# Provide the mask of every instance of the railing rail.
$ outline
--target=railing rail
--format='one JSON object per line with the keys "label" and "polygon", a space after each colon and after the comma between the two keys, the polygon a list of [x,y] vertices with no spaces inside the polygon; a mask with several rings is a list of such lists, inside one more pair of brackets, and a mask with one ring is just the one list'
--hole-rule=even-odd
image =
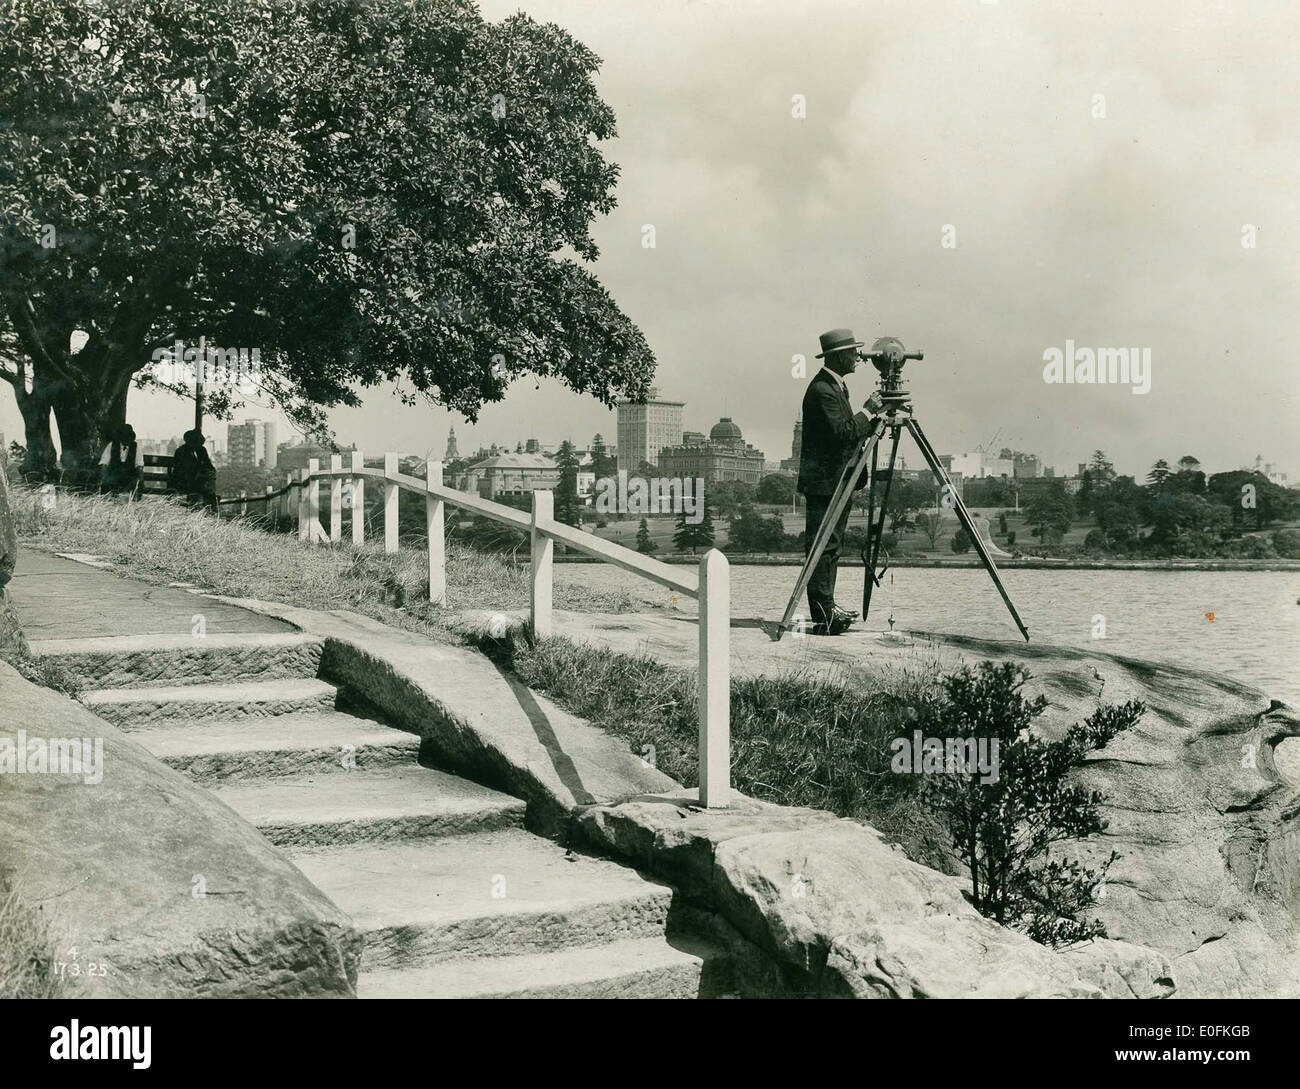
{"label": "railing rail", "polygon": [[[343,511],[350,508],[351,544],[365,543],[364,495],[367,480],[382,483],[385,552],[398,551],[398,493],[403,490],[424,496],[429,570],[429,599],[445,603],[447,591],[444,508],[448,503],[530,534],[530,628],[535,637],[547,637],[552,631],[553,548],[556,542],[699,601],[698,641],[699,803],[708,809],[728,806],[730,793],[730,607],[728,562],[721,552],[712,548],[700,559],[696,571],[671,565],[555,520],[552,491],[533,491],[531,514],[444,485],[442,462],[428,460],[425,480],[399,472],[397,454],[385,454],[383,469],[366,467],[360,452],[352,451],[350,465],[345,467],[339,454],[324,469],[315,458],[288,485],[297,491],[299,539],[339,543],[343,534]],[[321,520],[321,482],[328,484],[327,527]]]}

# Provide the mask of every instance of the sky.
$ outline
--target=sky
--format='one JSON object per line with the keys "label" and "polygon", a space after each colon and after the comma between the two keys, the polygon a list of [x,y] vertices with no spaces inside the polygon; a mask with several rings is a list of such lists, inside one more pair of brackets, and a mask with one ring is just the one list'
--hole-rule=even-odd
{"label": "sky", "polygon": [[[789,455],[791,430],[822,330],[849,325],[865,341],[891,334],[927,356],[907,368],[918,414],[940,453],[959,453],[987,443],[1037,453],[1064,474],[1100,447],[1123,473],[1144,476],[1154,459],[1195,455],[1210,472],[1251,465],[1257,453],[1300,482],[1299,378],[1291,357],[1300,321],[1300,5],[1173,2],[1058,4],[968,0],[616,0],[485,0],[480,9],[492,21],[518,10],[560,25],[603,58],[596,85],[618,117],[619,136],[602,147],[621,168],[617,208],[593,228],[601,253],[592,268],[656,352],[660,393],[685,402],[684,427],[704,431],[728,414],[772,462]],[[368,453],[441,454],[452,425],[462,451],[535,437],[546,444],[616,435],[614,412],[553,382],[522,380],[473,424],[434,406],[403,407],[385,389],[368,390],[364,406],[332,413],[336,436]],[[1044,352],[1067,346],[1150,350],[1150,392],[1119,384],[1050,384],[1044,380]],[[139,434],[168,437],[187,427],[184,402],[134,393],[129,415]],[[13,398],[0,389],[0,431],[22,436]],[[855,402],[870,394],[875,375],[860,371],[848,380]],[[644,225],[655,226],[655,248],[642,246]],[[254,404],[237,417],[269,415]]]}

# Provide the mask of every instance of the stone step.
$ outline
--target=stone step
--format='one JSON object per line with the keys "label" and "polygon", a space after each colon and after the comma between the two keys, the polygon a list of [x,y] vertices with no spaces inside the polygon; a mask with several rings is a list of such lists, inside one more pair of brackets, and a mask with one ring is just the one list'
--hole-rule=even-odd
{"label": "stone step", "polygon": [[281,715],[267,718],[235,720],[183,721],[156,726],[141,734],[140,741],[165,763],[202,783],[213,784],[225,781],[275,778],[296,775],[337,774],[416,764],[421,738],[375,721],[335,711]]}
{"label": "stone step", "polygon": [[294,852],[293,859],[303,873],[353,919],[367,937],[363,964],[370,968],[404,968],[438,960],[532,953],[663,935],[674,890],[613,862],[592,856],[566,853],[565,848],[520,829],[434,840]]}
{"label": "stone step", "polygon": [[29,645],[33,656],[55,661],[69,672],[81,687],[100,689],[131,687],[197,685],[225,681],[315,677],[322,654],[322,640],[300,633],[213,633],[200,637],[187,634],[36,640]]}
{"label": "stone step", "polygon": [[125,730],[142,729],[162,723],[213,721],[260,718],[297,713],[333,710],[337,695],[336,687],[315,678],[292,678],[257,682],[102,689],[82,693],[81,700],[90,710]]}
{"label": "stone step", "polygon": [[728,960],[716,947],[695,939],[660,936],[544,953],[443,961],[412,968],[367,970],[364,960],[357,984],[358,998],[685,998],[724,997],[733,993],[732,974]]}
{"label": "stone step", "polygon": [[213,793],[262,832],[272,842],[285,847],[317,847],[460,835],[523,825],[525,802],[441,771],[414,765],[345,774],[326,774],[310,779],[276,779],[215,786]]}

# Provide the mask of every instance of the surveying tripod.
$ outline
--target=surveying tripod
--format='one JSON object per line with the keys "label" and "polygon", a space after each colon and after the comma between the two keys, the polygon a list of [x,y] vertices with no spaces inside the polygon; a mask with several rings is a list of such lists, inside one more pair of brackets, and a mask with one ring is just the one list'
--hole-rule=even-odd
{"label": "surveying tripod", "polygon": [[[879,391],[883,405],[881,414],[872,419],[870,432],[862,439],[844,469],[776,632],[776,640],[793,627],[791,620],[840,517],[846,509],[864,469],[870,464],[867,541],[863,554],[865,570],[862,618],[866,620],[874,587],[879,586],[884,570],[878,571],[889,494],[901,433],[905,429],[910,433],[942,490],[943,504],[951,506],[1026,642],[1030,636],[999,576],[998,571],[962,499],[949,478],[913,412],[910,393],[900,375],[905,361],[923,359],[924,352],[905,352],[897,338],[879,338],[869,352],[858,352],[859,358],[870,361],[880,374]],[[888,462],[881,488],[878,517],[876,507],[879,444],[888,431],[891,440]]]}

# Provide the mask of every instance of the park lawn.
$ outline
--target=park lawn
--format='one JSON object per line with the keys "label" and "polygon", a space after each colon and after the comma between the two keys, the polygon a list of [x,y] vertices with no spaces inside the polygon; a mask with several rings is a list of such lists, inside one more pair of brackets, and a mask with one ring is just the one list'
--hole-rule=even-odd
{"label": "park lawn", "polygon": [[[374,547],[308,545],[292,535],[264,531],[252,520],[221,520],[161,498],[126,504],[116,498],[58,493],[53,510],[45,510],[40,493],[19,487],[11,492],[16,522],[22,540],[52,550],[94,553],[113,561],[126,574],[154,584],[185,581],[226,596],[254,598],[316,609],[347,608],[436,640],[463,644],[467,637],[449,623],[460,609],[519,609],[528,602],[528,565],[458,546],[449,547],[447,573],[451,608],[427,602],[427,552],[414,546],[389,555]],[[907,714],[938,692],[937,664],[910,671],[887,671],[843,683],[811,674],[732,680],[733,782],[745,794],[782,804],[810,806],[869,822],[918,861],[952,874],[960,869],[937,817],[919,804],[914,776],[891,774],[889,741],[906,733]],[[515,634],[503,641],[483,634],[475,644],[566,709],[627,740],[635,752],[653,744],[659,768],[688,786],[697,783],[695,672],[554,637],[537,642]],[[631,595],[555,584],[556,607],[589,611],[627,611],[633,607]]]}

